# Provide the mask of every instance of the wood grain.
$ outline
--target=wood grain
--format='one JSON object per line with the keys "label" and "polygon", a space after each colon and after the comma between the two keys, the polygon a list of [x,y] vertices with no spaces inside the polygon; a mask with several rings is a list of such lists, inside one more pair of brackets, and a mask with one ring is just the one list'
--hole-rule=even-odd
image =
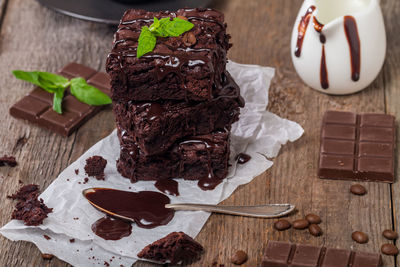
{"label": "wood grain", "polygon": [[[386,242],[380,234],[387,228],[398,228],[399,215],[394,211],[400,206],[400,199],[396,194],[400,188],[397,183],[392,186],[380,183],[363,183],[369,193],[362,197],[350,195],[348,191],[352,182],[321,180],[316,177],[319,145],[319,125],[325,110],[332,109],[360,112],[387,112],[400,117],[400,93],[397,89],[400,85],[400,2],[396,0],[381,0],[388,33],[388,57],[382,73],[372,85],[361,93],[349,96],[337,97],[320,94],[304,85],[294,71],[290,57],[290,35],[301,1],[287,0],[274,1],[256,0],[245,1],[239,0],[216,1],[214,5],[225,13],[234,45],[229,54],[230,58],[238,62],[272,66],[276,68],[276,76],[271,87],[269,109],[280,116],[300,123],[306,132],[299,141],[285,145],[274,162],[274,166],[249,184],[239,187],[233,195],[221,204],[230,205],[253,205],[265,203],[289,202],[297,205],[297,213],[289,217],[290,221],[299,218],[310,212],[318,213],[323,219],[321,226],[324,232],[320,238],[313,237],[305,231],[293,230],[278,232],[272,228],[274,220],[212,215],[196,239],[205,246],[206,252],[201,259],[191,266],[210,266],[214,263],[231,266],[230,257],[238,249],[247,251],[250,259],[243,266],[259,266],[263,248],[269,239],[304,243],[374,252],[379,252],[380,245]],[[1,224],[8,222],[12,208],[11,203],[5,196],[17,190],[19,179],[26,183],[37,183],[44,189],[66,167],[97,141],[109,134],[114,127],[111,110],[105,110],[87,123],[75,134],[66,139],[21,121],[11,118],[8,113],[9,106],[31,89],[29,85],[13,79],[10,74],[11,69],[44,69],[53,72],[70,61],[77,61],[97,69],[103,69],[105,57],[109,49],[114,28],[102,25],[84,22],[54,13],[33,1],[9,0],[1,29],[0,54],[0,70],[3,75],[0,81],[0,118],[3,126],[0,132],[1,153],[14,154],[20,163],[16,169],[0,168],[0,200],[3,205],[0,215]],[[0,266],[70,266],[55,258],[49,262],[41,259],[39,250],[32,244],[25,242],[11,242],[1,237],[0,250]],[[368,233],[370,240],[368,244],[358,245],[351,240],[351,233],[357,229]],[[385,266],[396,266],[394,257],[384,256]],[[157,266],[149,263],[138,262],[134,266]]]}

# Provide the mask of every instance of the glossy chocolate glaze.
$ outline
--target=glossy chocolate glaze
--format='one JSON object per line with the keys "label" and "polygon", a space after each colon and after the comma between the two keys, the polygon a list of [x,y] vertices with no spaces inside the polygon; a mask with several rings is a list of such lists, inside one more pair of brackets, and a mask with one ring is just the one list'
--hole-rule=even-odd
{"label": "glossy chocolate glaze", "polygon": [[91,228],[94,233],[98,236],[106,240],[118,240],[122,238],[130,235],[132,231],[132,226],[130,222],[126,222],[122,220],[110,218],[111,217],[103,217],[98,220],[94,223],[92,224]]}
{"label": "glossy chocolate glaze", "polygon": [[85,197],[93,204],[113,213],[119,215],[133,219],[138,226],[144,228],[153,228],[159,226],[168,224],[175,214],[174,210],[165,208],[165,205],[170,203],[170,199],[166,195],[156,192],[148,191],[132,192],[103,188],[95,188],[93,192],[88,192]]}
{"label": "glossy chocolate glaze", "polygon": [[360,77],[360,60],[361,62],[360,53],[360,40],[358,32],[357,24],[355,18],[351,16],[345,16],[344,19],[344,28],[345,32],[348,42],[350,51],[351,63],[351,68],[352,72],[351,77],[353,81],[358,81]]}
{"label": "glossy chocolate glaze", "polygon": [[243,153],[241,153],[237,155],[236,158],[235,158],[238,164],[244,164],[248,162],[251,158],[251,156],[247,154]]}
{"label": "glossy chocolate glaze", "polygon": [[298,27],[298,33],[297,42],[295,50],[295,55],[296,57],[300,57],[301,55],[302,47],[304,39],[307,29],[309,23],[313,12],[314,12],[316,8],[315,6],[312,6],[308,8],[304,16],[302,17]]}
{"label": "glossy chocolate glaze", "polygon": [[156,180],[155,186],[157,189],[166,194],[172,195],[175,196],[179,196],[178,183],[178,182],[172,179],[162,179],[157,181]]}

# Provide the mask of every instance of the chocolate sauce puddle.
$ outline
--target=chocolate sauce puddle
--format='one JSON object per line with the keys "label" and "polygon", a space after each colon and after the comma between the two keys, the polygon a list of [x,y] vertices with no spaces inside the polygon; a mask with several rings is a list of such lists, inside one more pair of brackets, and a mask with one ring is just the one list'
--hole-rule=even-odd
{"label": "chocolate sauce puddle", "polygon": [[314,12],[316,8],[315,6],[312,6],[308,8],[304,16],[302,17],[298,27],[298,33],[297,42],[295,50],[295,55],[296,57],[300,57],[302,49],[302,47],[304,39],[307,29],[309,23],[313,12]]}
{"label": "chocolate sauce puddle", "polygon": [[344,19],[344,28],[345,32],[348,42],[350,51],[351,65],[352,73],[351,77],[353,81],[358,81],[360,77],[360,60],[361,62],[360,53],[360,42],[357,25],[355,18],[351,16],[345,16]]}
{"label": "chocolate sauce puddle", "polygon": [[94,223],[92,224],[91,228],[94,233],[98,236],[106,240],[118,240],[122,238],[130,235],[132,231],[132,226],[130,222],[126,222],[122,220],[110,218],[111,217],[103,217],[98,220]]}
{"label": "chocolate sauce puddle", "polygon": [[138,226],[144,228],[153,228],[159,226],[168,224],[175,214],[174,210],[165,208],[165,205],[170,203],[170,199],[166,195],[156,192],[148,191],[132,192],[103,188],[94,188],[92,192],[87,192],[86,197],[90,202],[99,207],[118,215],[133,219]]}
{"label": "chocolate sauce puddle", "polygon": [[162,179],[156,181],[155,186],[157,189],[166,194],[168,194],[174,196],[179,196],[178,183],[178,182],[172,179]]}
{"label": "chocolate sauce puddle", "polygon": [[243,153],[241,153],[237,155],[236,158],[235,158],[238,164],[244,164],[248,162],[251,158],[251,156],[247,154]]}

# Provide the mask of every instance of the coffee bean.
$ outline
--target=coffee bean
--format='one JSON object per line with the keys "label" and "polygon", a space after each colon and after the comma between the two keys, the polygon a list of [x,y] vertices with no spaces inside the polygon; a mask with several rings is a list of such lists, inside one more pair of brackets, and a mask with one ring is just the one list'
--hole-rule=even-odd
{"label": "coffee bean", "polygon": [[322,235],[322,229],[316,224],[310,224],[309,229],[310,234],[314,236],[318,236]]}
{"label": "coffee bean", "polygon": [[398,238],[398,233],[392,230],[388,229],[386,230],[384,230],[382,234],[384,237],[390,240],[394,240]]}
{"label": "coffee bean", "polygon": [[194,45],[195,43],[196,45],[197,40],[193,32],[189,32],[185,33],[182,37],[182,40],[185,45],[189,47]]}
{"label": "coffee bean", "polygon": [[240,265],[246,262],[248,258],[248,257],[245,251],[239,250],[235,252],[231,259],[231,262],[236,265]]}
{"label": "coffee bean", "polygon": [[289,229],[291,227],[291,223],[288,221],[284,219],[283,219],[276,221],[274,224],[274,228],[279,231],[283,231]]}
{"label": "coffee bean", "polygon": [[359,184],[355,184],[350,187],[350,192],[356,195],[365,195],[367,192],[366,188],[363,186]]}
{"label": "coffee bean", "polygon": [[381,246],[381,251],[383,254],[390,255],[397,255],[399,252],[398,248],[395,245],[391,244],[385,244]]}
{"label": "coffee bean", "polygon": [[300,219],[293,221],[293,223],[292,224],[294,229],[305,229],[309,226],[309,222],[305,219]]}
{"label": "coffee bean", "polygon": [[54,255],[50,254],[43,254],[41,255],[43,259],[50,260],[52,259]]}
{"label": "coffee bean", "polygon": [[351,236],[354,241],[361,244],[367,243],[369,239],[367,234],[363,233],[365,232],[358,231],[354,231],[356,232],[353,232]]}
{"label": "coffee bean", "polygon": [[305,218],[306,218],[307,221],[311,224],[320,224],[321,222],[321,220],[319,216],[315,214],[311,213],[309,214],[307,214]]}

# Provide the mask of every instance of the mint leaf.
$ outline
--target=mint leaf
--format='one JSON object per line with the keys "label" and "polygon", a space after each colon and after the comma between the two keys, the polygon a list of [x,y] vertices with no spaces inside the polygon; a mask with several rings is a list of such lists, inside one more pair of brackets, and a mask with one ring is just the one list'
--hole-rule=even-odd
{"label": "mint leaf", "polygon": [[64,94],[65,88],[60,88],[59,90],[54,93],[53,100],[53,110],[60,114],[62,114],[62,101]]}
{"label": "mint leaf", "polygon": [[156,36],[154,35],[153,34],[147,26],[143,26],[145,27],[142,27],[140,35],[138,41],[137,54],[137,58],[139,58],[145,54],[150,52],[153,51],[156,44]]}
{"label": "mint leaf", "polygon": [[69,85],[69,81],[65,77],[55,74],[52,73],[35,71],[29,72],[18,70],[11,71],[15,77],[22,80],[30,82],[34,84],[51,93],[55,93],[60,88],[67,88]]}
{"label": "mint leaf", "polygon": [[160,26],[160,20],[158,20],[155,16],[154,18],[154,22],[150,25],[149,30],[152,32],[156,31]]}
{"label": "mint leaf", "polygon": [[173,18],[172,22],[171,20],[170,20],[162,26],[163,30],[169,36],[173,37],[177,37],[186,32],[190,30],[194,27],[194,24],[188,21],[178,18]]}
{"label": "mint leaf", "polygon": [[162,37],[168,37],[168,32],[164,29],[168,26],[166,26],[171,20],[168,16],[167,18],[163,18],[160,20],[157,19],[157,26],[153,26],[156,22],[156,21],[150,26],[150,30],[155,36]]}
{"label": "mint leaf", "polygon": [[75,96],[78,100],[82,102],[90,105],[97,106],[109,104],[112,102],[109,96],[98,89],[88,84],[87,83],[85,79],[81,78],[74,78],[70,81],[71,85],[70,88],[71,94]]}

